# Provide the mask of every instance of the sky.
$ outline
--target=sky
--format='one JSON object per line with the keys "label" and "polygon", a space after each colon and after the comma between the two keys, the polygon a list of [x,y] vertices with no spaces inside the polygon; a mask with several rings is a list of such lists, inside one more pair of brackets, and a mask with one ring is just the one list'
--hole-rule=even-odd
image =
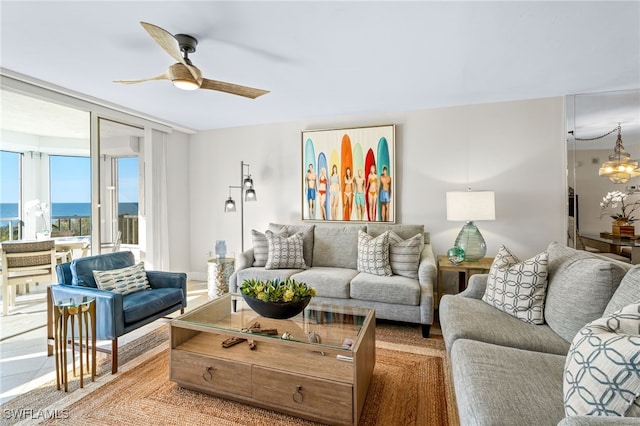
{"label": "sky", "polygon": [[[51,203],[90,203],[90,159],[86,157],[50,156],[51,189]],[[17,203],[19,195],[19,154],[4,151],[0,151],[0,203]],[[137,158],[121,158],[119,162],[119,202],[138,202],[138,163]]]}

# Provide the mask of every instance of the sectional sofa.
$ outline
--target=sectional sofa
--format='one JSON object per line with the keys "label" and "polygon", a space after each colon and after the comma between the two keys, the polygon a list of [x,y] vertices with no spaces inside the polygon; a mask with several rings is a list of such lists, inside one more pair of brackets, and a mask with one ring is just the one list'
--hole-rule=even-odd
{"label": "sectional sofa", "polygon": [[[243,281],[249,279],[267,280],[292,278],[306,283],[316,289],[317,296],[313,298],[314,303],[373,308],[377,318],[421,324],[423,336],[428,337],[434,314],[434,291],[436,276],[436,262],[429,238],[429,233],[424,231],[424,225],[373,224],[329,224],[285,225],[271,223],[265,233],[253,230],[253,247],[238,256],[236,260],[236,270],[230,278],[230,292],[238,292]],[[388,274],[360,273],[358,266],[359,244],[365,238],[381,237],[390,235],[388,254],[391,268]],[[273,267],[277,254],[273,244],[274,235],[287,238],[301,234],[303,247],[304,263],[294,268]],[[270,249],[267,233],[272,240]]]}
{"label": "sectional sofa", "polygon": [[[598,365],[610,359],[621,369],[614,379],[623,381],[620,377],[637,388],[635,396],[631,393],[629,416],[640,416],[640,326],[640,312],[637,304],[640,300],[640,268],[552,242],[547,249],[548,256],[546,294],[544,298],[544,324],[534,325],[508,314],[485,301],[488,281],[497,279],[489,274],[471,276],[467,290],[457,295],[445,295],[440,302],[439,318],[450,361],[461,425],[577,425],[640,424],[639,417],[601,417],[574,410],[572,398],[578,398],[584,409],[597,400],[591,413],[601,415],[622,385],[612,384],[609,393],[600,394],[597,385],[603,385],[611,378],[606,366]],[[606,333],[617,344],[631,345],[631,362],[625,366],[628,360],[605,344],[605,339],[597,333]],[[631,332],[622,333],[617,329],[623,321],[631,321]],[[597,384],[587,381],[592,374]],[[573,373],[577,365],[580,373]],[[516,280],[524,279],[522,273]],[[584,345],[591,347],[584,352]]]}

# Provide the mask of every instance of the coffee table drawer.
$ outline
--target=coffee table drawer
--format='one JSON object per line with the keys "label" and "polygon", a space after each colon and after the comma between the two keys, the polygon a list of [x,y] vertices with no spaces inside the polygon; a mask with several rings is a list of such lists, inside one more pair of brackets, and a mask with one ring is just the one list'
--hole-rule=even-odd
{"label": "coffee table drawer", "polygon": [[174,349],[171,353],[171,379],[186,387],[194,386],[204,391],[209,391],[217,393],[233,394],[242,396],[251,397],[251,365],[188,352]]}
{"label": "coffee table drawer", "polygon": [[282,407],[307,416],[311,415],[320,418],[337,421],[341,423],[352,423],[353,411],[353,389],[352,385],[288,373],[278,370],[260,367],[254,365],[252,378],[253,386],[252,395],[255,400],[276,407]]}

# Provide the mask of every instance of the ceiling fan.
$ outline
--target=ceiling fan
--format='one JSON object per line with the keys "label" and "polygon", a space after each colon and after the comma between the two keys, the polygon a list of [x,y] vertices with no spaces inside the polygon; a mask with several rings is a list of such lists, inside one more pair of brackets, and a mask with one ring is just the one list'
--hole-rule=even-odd
{"label": "ceiling fan", "polygon": [[141,22],[142,26],[161,47],[173,58],[179,62],[170,66],[166,72],[158,76],[136,80],[119,80],[115,83],[131,84],[155,80],[171,80],[176,87],[185,90],[206,89],[220,91],[253,99],[270,92],[265,90],[214,80],[203,78],[202,73],[197,67],[193,65],[188,55],[196,51],[197,39],[189,35],[183,34],[173,35],[164,29],[149,23]]}

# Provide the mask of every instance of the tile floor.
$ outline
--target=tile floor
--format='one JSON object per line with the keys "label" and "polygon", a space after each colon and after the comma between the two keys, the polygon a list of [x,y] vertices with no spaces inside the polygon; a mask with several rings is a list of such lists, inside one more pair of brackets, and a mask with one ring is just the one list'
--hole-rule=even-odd
{"label": "tile floor", "polygon": [[[0,403],[3,403],[42,384],[55,379],[55,358],[47,356],[46,329],[46,286],[32,286],[28,294],[18,295],[15,308],[10,308],[10,314],[6,316],[0,316]],[[199,281],[188,281],[188,311],[208,301],[207,292],[207,283]],[[121,346],[145,334],[166,323],[172,318],[179,315],[179,311],[166,318],[160,319],[148,325],[119,338],[118,342]],[[99,346],[107,348],[111,345],[110,341],[98,341]],[[99,353],[98,356],[106,356]]]}

